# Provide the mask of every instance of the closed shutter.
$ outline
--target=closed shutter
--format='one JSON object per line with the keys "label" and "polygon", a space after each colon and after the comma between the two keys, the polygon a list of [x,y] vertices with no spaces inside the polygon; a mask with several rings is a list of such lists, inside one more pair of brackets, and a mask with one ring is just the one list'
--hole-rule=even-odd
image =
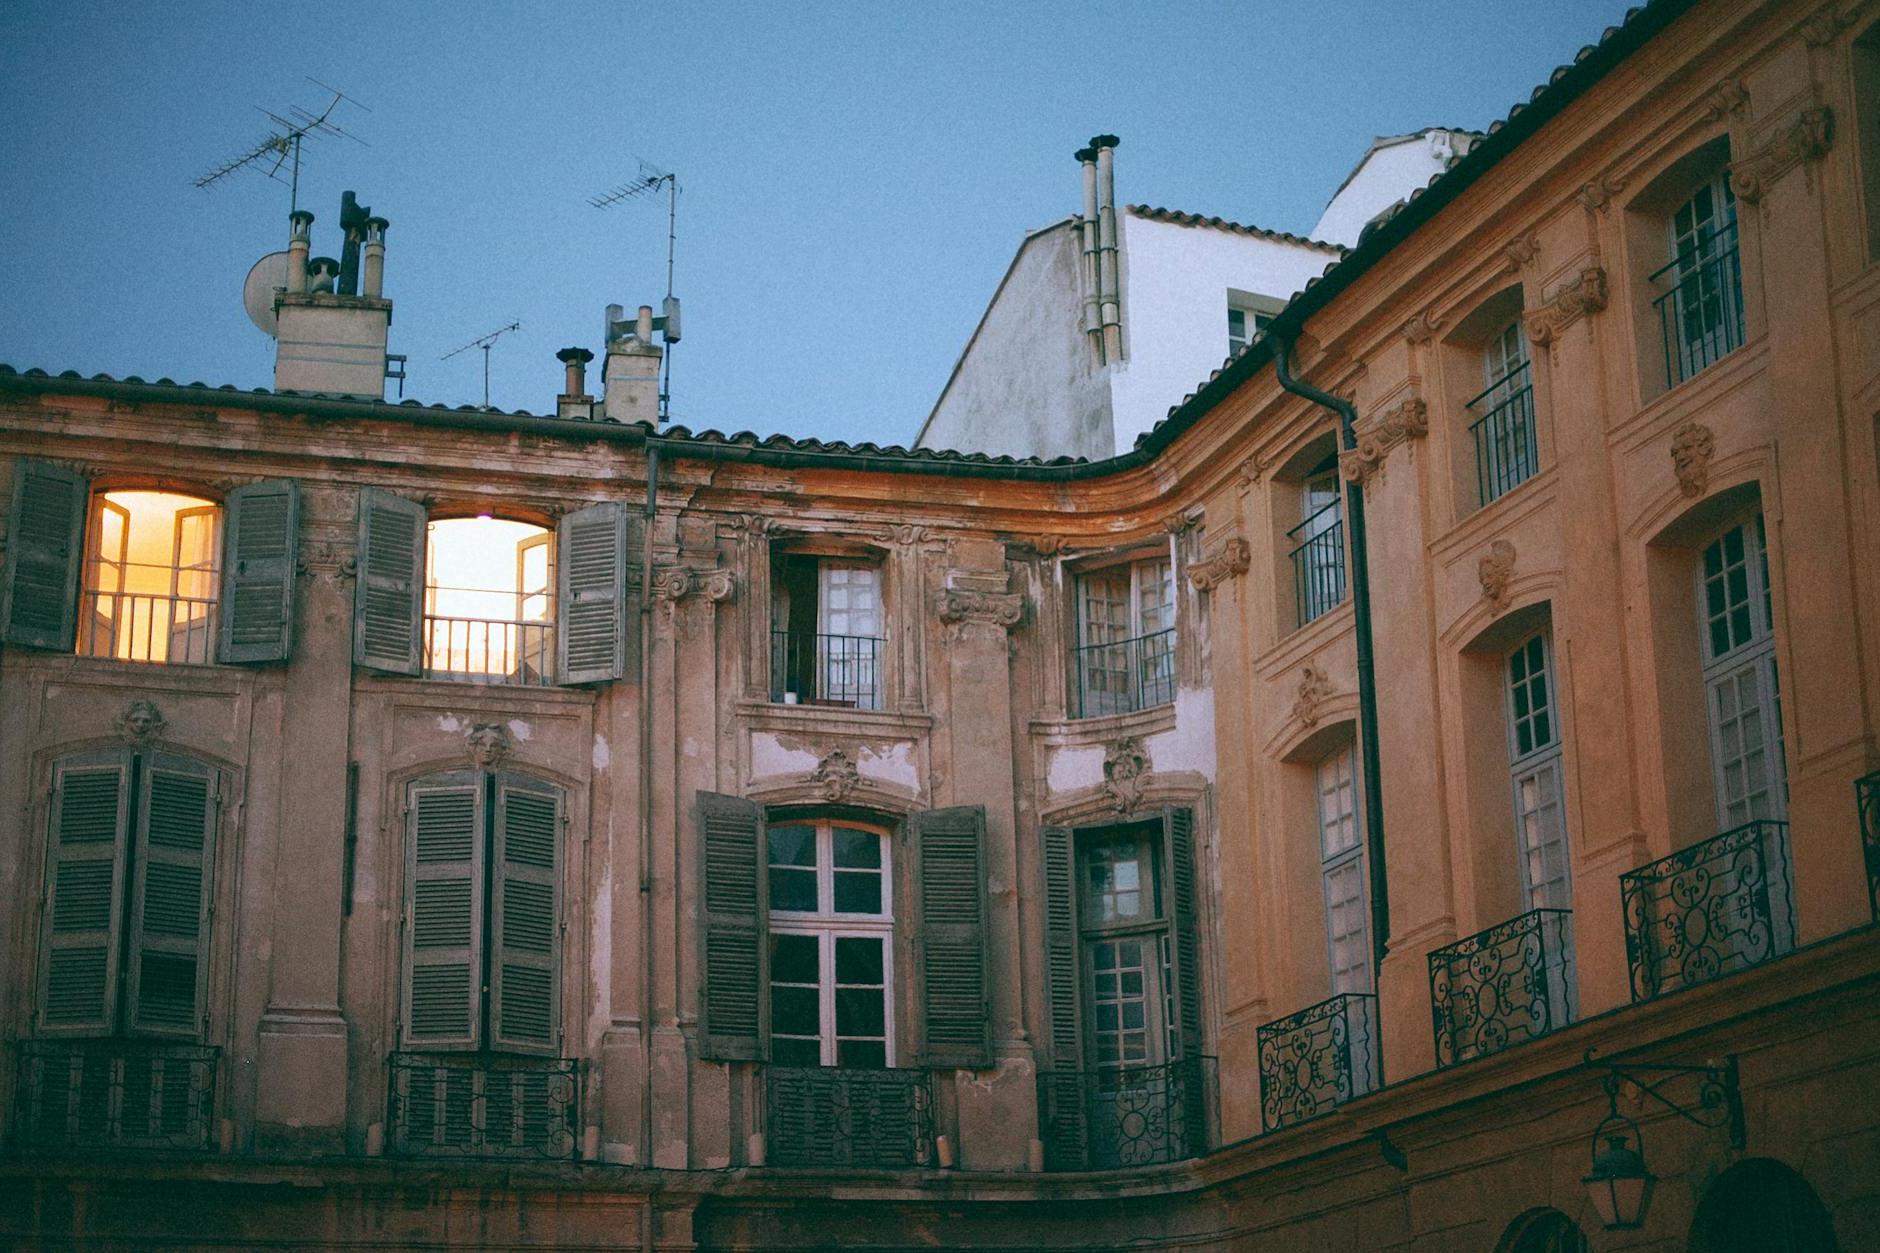
{"label": "closed shutter", "polygon": [[17,462],[6,536],[4,579],[0,584],[0,636],[6,644],[69,651],[73,646],[82,558],[83,531],[90,480],[76,472],[48,462],[22,458]]}
{"label": "closed shutter", "polygon": [[425,545],[427,512],[423,505],[371,488],[362,490],[359,508],[360,524],[356,587],[354,660],[357,664],[386,672],[415,675],[420,671]]}
{"label": "closed shutter", "polygon": [[131,755],[126,749],[70,757],[55,766],[51,803],[46,896],[39,997],[39,1026],[44,1034],[109,1032],[115,1024],[115,996],[120,945],[119,922],[127,840]]}
{"label": "closed shutter", "polygon": [[1168,808],[1163,813],[1165,882],[1170,885],[1172,972],[1176,990],[1180,1057],[1187,1060],[1202,1055],[1201,1008],[1201,970],[1199,958],[1197,889],[1192,812],[1185,808]]}
{"label": "closed shutter", "polygon": [[1047,825],[1039,830],[1044,862],[1046,986],[1052,1071],[1041,1077],[1040,1133],[1045,1146],[1048,1166],[1053,1169],[1083,1169],[1089,1162],[1089,1123],[1082,1080],[1083,1052],[1079,1008],[1079,972],[1075,890],[1075,843],[1072,829]]}
{"label": "closed shutter", "polygon": [[227,497],[221,602],[220,661],[238,663],[279,662],[289,659],[291,645],[299,505],[297,482],[290,480],[276,480],[235,488]]}
{"label": "closed shutter", "polygon": [[558,1011],[560,931],[559,850],[563,806],[558,789],[521,776],[504,773],[497,776],[491,951],[491,1044],[497,1049],[553,1055],[558,1051],[560,1021]]}
{"label": "closed shutter", "polygon": [[478,1044],[483,914],[484,777],[474,772],[457,772],[418,780],[409,787],[406,891],[404,1037],[406,1045],[422,1048],[474,1049]]}
{"label": "closed shutter", "polygon": [[558,672],[561,683],[574,684],[620,679],[624,673],[626,625],[626,529],[624,505],[605,502],[573,512],[559,521],[558,538],[559,595],[561,620],[558,635]]}
{"label": "closed shutter", "polygon": [[764,824],[759,806],[745,799],[701,791],[697,796],[696,817],[699,834],[699,890],[702,1056],[716,1060],[762,1060],[766,1053],[764,1025],[760,1009],[767,959],[767,892]]}
{"label": "closed shutter", "polygon": [[982,1067],[992,1065],[986,973],[985,876],[985,811],[981,805],[927,811],[913,816],[920,899],[919,938],[926,1065]]}
{"label": "closed shutter", "polygon": [[193,1038],[201,1034],[206,987],[213,839],[217,821],[218,801],[216,773],[203,764],[165,754],[146,754],[135,830],[129,985],[131,1030],[140,1033]]}

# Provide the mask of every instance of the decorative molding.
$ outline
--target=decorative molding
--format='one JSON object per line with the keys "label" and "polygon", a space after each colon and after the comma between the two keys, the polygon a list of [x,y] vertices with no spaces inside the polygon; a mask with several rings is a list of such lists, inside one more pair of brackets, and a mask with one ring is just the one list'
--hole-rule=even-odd
{"label": "decorative molding", "polygon": [[739,531],[752,541],[771,540],[790,533],[790,529],[774,518],[767,515],[753,514],[744,514],[731,524],[732,529]]}
{"label": "decorative molding", "polygon": [[1296,697],[1291,709],[1292,717],[1307,729],[1318,724],[1322,705],[1333,695],[1333,688],[1329,678],[1318,664],[1309,661],[1302,667],[1301,678],[1296,690]]}
{"label": "decorative molding", "polygon": [[466,746],[472,761],[478,768],[488,770],[498,768],[509,756],[512,746],[508,731],[502,723],[480,722],[473,725],[465,734]]}
{"label": "decorative molding", "polygon": [[1854,18],[1839,12],[1836,4],[1828,4],[1803,21],[1801,29],[1805,43],[1811,47],[1823,47],[1833,42],[1842,30],[1852,24]]}
{"label": "decorative molding", "polygon": [[1669,450],[1681,493],[1687,497],[1698,497],[1704,493],[1708,484],[1709,467],[1715,448],[1714,434],[1708,426],[1694,421],[1687,421],[1673,431]]}
{"label": "decorative molding", "polygon": [[690,595],[695,589],[695,576],[693,571],[684,567],[670,566],[657,569],[653,575],[651,595],[656,599],[667,603],[668,607]]}
{"label": "decorative molding", "polygon": [[1380,471],[1390,451],[1409,439],[1422,437],[1428,433],[1427,403],[1419,396],[1411,395],[1391,408],[1365,418],[1354,430],[1358,447],[1340,452],[1339,463],[1343,477],[1364,487]]}
{"label": "decorative molding", "polygon": [[1237,481],[1240,488],[1245,489],[1260,482],[1273,463],[1271,458],[1255,452],[1247,458],[1239,467]]}
{"label": "decorative molding", "polygon": [[699,569],[681,566],[669,566],[655,570],[651,595],[671,609],[680,601],[699,593],[712,603],[721,603],[730,600],[735,593],[736,581],[732,571],[722,567]]}
{"label": "decorative molding", "polygon": [[1441,327],[1444,320],[1428,309],[1413,316],[1404,323],[1401,329],[1404,338],[1413,346],[1419,346],[1430,341]]}
{"label": "decorative molding", "polygon": [[1188,568],[1188,576],[1191,583],[1197,590],[1208,591],[1232,578],[1246,573],[1250,566],[1252,545],[1244,538],[1236,535],[1225,540],[1211,557],[1192,563]]}
{"label": "decorative molding", "polygon": [[934,538],[932,530],[923,526],[911,524],[885,526],[879,534],[883,542],[906,546],[921,544]]}
{"label": "decorative molding", "polygon": [[735,593],[736,585],[735,576],[731,570],[721,567],[717,567],[700,572],[698,581],[703,594],[709,602],[716,604],[731,600]]}
{"label": "decorative molding", "polygon": [[1191,513],[1173,513],[1164,517],[1159,524],[1164,532],[1178,537],[1198,525],[1200,521],[1199,516]]}
{"label": "decorative molding", "polygon": [[845,801],[861,781],[857,765],[844,749],[836,748],[824,755],[810,775],[810,779],[819,789],[826,800],[833,803]]}
{"label": "decorative molding", "polygon": [[998,593],[956,588],[943,588],[936,592],[933,601],[933,610],[943,623],[965,630],[982,627],[1002,634],[1019,623],[1023,614],[1024,597],[1017,593]]}
{"label": "decorative molding", "polygon": [[1539,306],[1524,314],[1524,322],[1531,342],[1543,345],[1550,345],[1563,330],[1581,317],[1603,310],[1608,302],[1608,287],[1605,270],[1597,265],[1588,265],[1578,275],[1562,284]]}
{"label": "decorative molding", "polygon": [[1589,212],[1606,213],[1613,198],[1623,191],[1627,184],[1626,178],[1607,173],[1584,185],[1576,197]]}
{"label": "decorative molding", "polygon": [[134,699],[128,703],[123,712],[118,715],[113,724],[119,736],[125,743],[134,747],[144,747],[162,737],[167,727],[167,721],[156,704],[148,699]]}
{"label": "decorative molding", "polygon": [[333,540],[304,545],[296,558],[296,572],[303,576],[315,576],[331,585],[357,577],[356,544]]}
{"label": "decorative molding", "polygon": [[1740,80],[1726,79],[1705,96],[1701,117],[1704,122],[1713,123],[1728,116],[1739,115],[1745,110],[1749,100],[1749,93]]}
{"label": "decorative molding", "polygon": [[1518,271],[1536,260],[1540,251],[1540,242],[1537,235],[1530,234],[1525,236],[1518,236],[1503,246],[1502,252],[1507,259],[1511,270]]}
{"label": "decorative molding", "polygon": [[1831,109],[1823,105],[1803,110],[1754,151],[1732,165],[1730,172],[1731,185],[1740,201],[1753,204],[1761,200],[1771,185],[1791,169],[1822,158],[1829,150],[1834,136],[1834,117]]}
{"label": "decorative molding", "polygon": [[1127,813],[1139,807],[1151,768],[1150,755],[1136,736],[1125,736],[1107,745],[1103,765],[1104,780],[1102,790],[1112,808],[1119,813]]}
{"label": "decorative molding", "polygon": [[1494,612],[1501,613],[1507,608],[1509,591],[1517,555],[1516,547],[1509,540],[1497,539],[1491,543],[1478,561],[1477,571],[1483,597]]}

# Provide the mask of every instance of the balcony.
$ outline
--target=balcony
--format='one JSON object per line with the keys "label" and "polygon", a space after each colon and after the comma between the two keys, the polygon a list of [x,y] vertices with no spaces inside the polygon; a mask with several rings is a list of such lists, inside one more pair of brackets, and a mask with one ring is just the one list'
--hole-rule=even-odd
{"label": "balcony", "polygon": [[1704,240],[1700,247],[1681,254],[1649,277],[1651,282],[1663,292],[1652,300],[1660,322],[1667,387],[1674,387],[1695,375],[1741,345],[1746,339],[1737,230],[1734,223]]}
{"label": "balcony", "polygon": [[555,654],[553,622],[473,618],[425,614],[422,668],[425,677],[473,683],[500,683],[547,686],[554,682]]}
{"label": "balcony", "polygon": [[771,631],[771,701],[780,703],[821,705],[876,710],[882,708],[881,638],[873,637]]}
{"label": "balcony", "polygon": [[1859,811],[1865,864],[1873,918],[1880,923],[1880,771],[1856,780],[1857,807]]}
{"label": "balcony", "polygon": [[219,1048],[109,1037],[105,1039],[20,1041],[17,1046],[18,1078],[15,1135],[19,1142],[36,1148],[209,1150],[215,1147],[215,1093]]}
{"label": "balcony", "polygon": [[1297,626],[1302,627],[1338,606],[1345,598],[1345,569],[1341,505],[1336,499],[1287,533],[1294,546],[1290,554],[1294,573]]}
{"label": "balcony", "polygon": [[569,1059],[473,1054],[399,1054],[389,1057],[388,1153],[418,1157],[480,1157],[571,1160],[576,1157],[581,1133],[579,1062]]}
{"label": "balcony", "polygon": [[1755,820],[1620,876],[1633,1001],[1645,1001],[1761,964],[1795,947],[1795,916],[1786,822]]}
{"label": "balcony", "polygon": [[1479,415],[1470,425],[1477,471],[1479,505],[1486,506],[1536,474],[1539,460],[1530,365],[1525,362],[1468,402],[1467,409]]}
{"label": "balcony", "polygon": [[1377,1032],[1377,997],[1366,994],[1342,994],[1260,1027],[1257,1034],[1264,1130],[1272,1131],[1316,1118],[1349,1100],[1376,1090],[1382,1085]]}
{"label": "balcony", "polygon": [[931,1075],[926,1070],[772,1066],[767,1072],[767,1164],[787,1167],[902,1168],[925,1165],[933,1160],[933,1095]]}
{"label": "balcony", "polygon": [[1209,1095],[1215,1068],[1215,1058],[1199,1057],[1157,1066],[1107,1068],[1089,1072],[1044,1072],[1039,1074],[1039,1117],[1047,1170],[1070,1171],[1141,1166],[1180,1161],[1201,1155],[1207,1150]]}
{"label": "balcony", "polygon": [[1436,1056],[1440,1069],[1534,1040],[1573,1021],[1577,1011],[1572,949],[1571,910],[1537,909],[1431,953],[1428,959]]}
{"label": "balcony", "polygon": [[76,651],[79,655],[149,663],[206,665],[215,662],[218,607],[216,597],[135,593],[89,589],[82,596]]}
{"label": "balcony", "polygon": [[1175,628],[1171,628],[1130,639],[1084,645],[1074,648],[1076,675],[1076,717],[1085,718],[1133,712],[1173,702],[1175,694]]}

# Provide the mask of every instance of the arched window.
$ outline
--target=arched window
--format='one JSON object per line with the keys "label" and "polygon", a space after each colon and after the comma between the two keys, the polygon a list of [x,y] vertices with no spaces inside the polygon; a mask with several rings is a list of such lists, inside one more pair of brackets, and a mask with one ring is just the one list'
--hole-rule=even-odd
{"label": "arched window", "polygon": [[1495,1246],[1494,1253],[1588,1253],[1589,1245],[1581,1229],[1567,1214],[1550,1207],[1537,1207],[1521,1214],[1506,1228]]}
{"label": "arched window", "polygon": [[1837,1253],[1839,1248],[1831,1217],[1816,1192],[1798,1172],[1774,1159],[1754,1158],[1733,1165],[1717,1177],[1706,1190],[1691,1223],[1687,1247],[1690,1253]]}

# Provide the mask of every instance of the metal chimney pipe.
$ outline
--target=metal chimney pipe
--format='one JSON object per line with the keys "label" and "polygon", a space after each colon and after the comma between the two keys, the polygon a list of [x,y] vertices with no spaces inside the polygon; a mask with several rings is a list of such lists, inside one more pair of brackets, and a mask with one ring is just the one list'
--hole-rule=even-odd
{"label": "metal chimney pipe", "polygon": [[376,299],[382,296],[383,272],[385,251],[384,234],[390,223],[385,218],[375,216],[366,219],[362,285],[364,296]]}
{"label": "metal chimney pipe", "polygon": [[310,276],[308,291],[315,293],[333,293],[340,271],[340,263],[335,259],[328,257],[313,258],[309,265]]}
{"label": "metal chimney pipe", "polygon": [[1097,156],[1097,182],[1099,265],[1099,282],[1103,339],[1106,361],[1118,361],[1122,356],[1120,332],[1120,286],[1118,277],[1117,232],[1115,214],[1113,150],[1121,142],[1115,135],[1094,136],[1090,143]]}
{"label": "metal chimney pipe", "polygon": [[595,357],[591,351],[580,347],[568,347],[559,351],[555,356],[565,364],[565,377],[564,398],[577,398],[585,396],[585,367]]}
{"label": "metal chimney pipe", "polygon": [[1087,146],[1074,154],[1081,165],[1083,206],[1080,228],[1082,256],[1083,323],[1094,367],[1104,364],[1097,256],[1097,185],[1096,152]]}
{"label": "metal chimney pipe", "polygon": [[290,294],[304,294],[308,288],[308,261],[310,249],[310,233],[314,215],[309,211],[297,210],[290,214],[290,240],[288,250],[285,290]]}

